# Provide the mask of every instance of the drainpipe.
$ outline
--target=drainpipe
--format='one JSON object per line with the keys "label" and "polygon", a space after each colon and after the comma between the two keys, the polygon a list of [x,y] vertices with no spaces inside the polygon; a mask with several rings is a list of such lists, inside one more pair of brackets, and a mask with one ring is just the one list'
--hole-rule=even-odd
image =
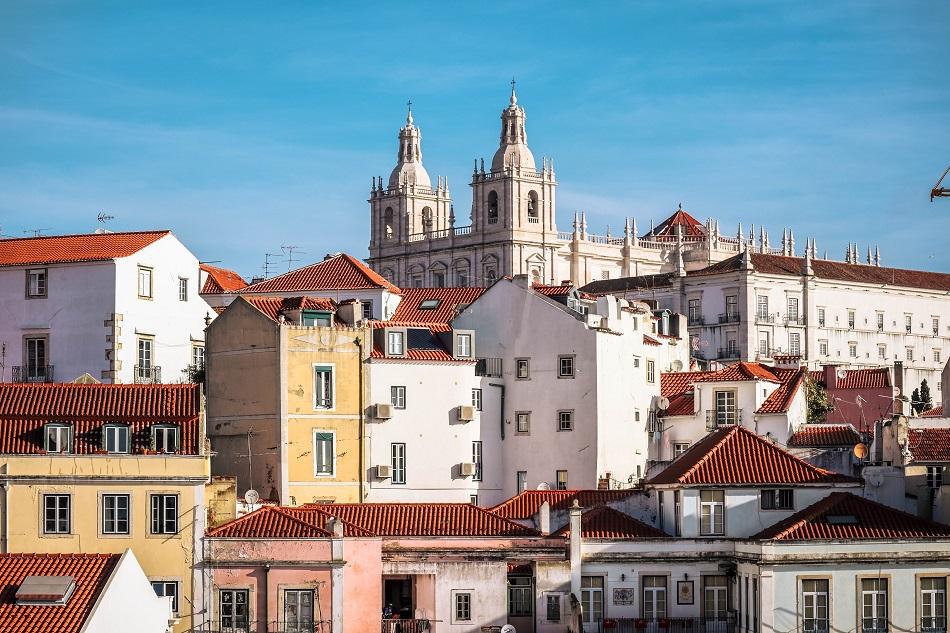
{"label": "drainpipe", "polygon": [[269,628],[269,598],[270,600],[269,591],[269,578],[270,564],[265,564],[263,568],[264,570],[263,586],[264,604],[264,608],[263,619],[265,624],[265,628]]}
{"label": "drainpipe", "polygon": [[489,386],[499,388],[500,390],[500,431],[501,439],[505,440],[505,399],[506,389],[504,384],[494,383],[489,383]]}
{"label": "drainpipe", "polygon": [[8,553],[9,549],[8,537],[9,531],[9,495],[10,485],[9,481],[5,481],[2,486],[3,488],[3,505],[2,540],[2,546],[0,546],[0,553]]}
{"label": "drainpipe", "polygon": [[358,433],[359,455],[358,454],[359,502],[362,503],[365,499],[364,485],[365,435],[364,392],[364,375],[363,342],[361,336],[358,336],[353,340],[358,349],[358,364],[359,368],[358,377],[358,387],[359,391],[358,400],[359,429]]}

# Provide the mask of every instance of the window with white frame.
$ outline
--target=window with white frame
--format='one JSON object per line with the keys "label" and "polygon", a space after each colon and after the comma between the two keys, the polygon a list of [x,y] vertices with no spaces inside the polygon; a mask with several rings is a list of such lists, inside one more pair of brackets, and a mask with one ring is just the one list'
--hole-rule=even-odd
{"label": "window with white frame", "polygon": [[387,334],[387,354],[400,356],[405,353],[405,332],[401,331],[389,331]]}
{"label": "window with white frame", "polygon": [[706,621],[725,621],[727,617],[728,607],[727,603],[728,587],[728,580],[727,576],[721,575],[710,575],[702,577],[703,593],[703,616]]}
{"label": "window with white frame", "polygon": [[726,314],[727,320],[730,321],[738,320],[739,313],[738,308],[738,295],[727,295],[725,298]]}
{"label": "window with white frame", "polygon": [[794,489],[767,489],[760,492],[760,508],[763,510],[792,510],[794,505]]}
{"label": "window with white frame", "polygon": [[826,311],[824,307],[817,307],[818,325],[824,328],[826,321]]}
{"label": "window with white frame", "polygon": [[863,633],[885,633],[888,629],[888,578],[862,578],[861,583],[861,607],[862,613],[861,626]]}
{"label": "window with white frame", "polygon": [[827,633],[829,621],[829,581],[825,579],[803,579],[801,583],[802,597],[802,633]]}
{"label": "window with white frame", "polygon": [[178,534],[178,494],[150,494],[151,534]]}
{"label": "window with white frame", "polygon": [[314,367],[314,409],[332,409],[334,405],[334,391],[333,370],[333,366],[318,365]]}
{"label": "window with white frame", "polygon": [[469,592],[463,592],[459,591],[453,593],[454,598],[453,623],[464,622],[470,622],[472,619],[472,594]]}
{"label": "window with white frame", "polygon": [[406,455],[406,443],[391,443],[391,465],[392,471],[391,484],[406,484],[406,472],[407,468]]}
{"label": "window with white frame", "polygon": [[766,319],[769,315],[769,299],[767,295],[757,295],[757,317],[761,320]]}
{"label": "window with white frame", "polygon": [[568,490],[568,470],[556,470],[556,490]]}
{"label": "window with white frame", "polygon": [[702,490],[700,493],[700,535],[724,535],[724,490]]}
{"label": "window with white frame", "polygon": [[137,282],[137,290],[139,298],[153,298],[152,268],[140,266],[138,267]]}
{"label": "window with white frame", "polygon": [[642,577],[642,617],[649,620],[665,618],[667,614],[667,576],[650,575]]}
{"label": "window with white frame", "polygon": [[516,379],[522,380],[529,379],[530,375],[530,363],[529,359],[524,358],[520,358],[515,360],[516,370]]}
{"label": "window with white frame", "polygon": [[191,364],[197,369],[203,369],[205,365],[205,347],[202,345],[196,345],[192,344],[192,353]]}
{"label": "window with white frame", "polygon": [[920,577],[920,600],[919,605],[920,619],[920,632],[946,632],[947,628],[946,593],[946,577]]}
{"label": "window with white frame", "polygon": [[558,623],[561,621],[561,613],[562,595],[558,593],[547,593],[545,596],[545,622]]}
{"label": "window with white frame", "polygon": [[163,453],[167,454],[178,453],[180,446],[180,430],[177,426],[164,424],[152,426],[152,449],[157,453]]}
{"label": "window with white frame", "polygon": [[789,353],[796,356],[801,354],[801,334],[798,332],[790,332],[789,335]]}
{"label": "window with white frame", "polygon": [[52,380],[48,375],[49,369],[49,361],[48,338],[45,336],[29,336],[24,339],[26,379],[30,381]]}
{"label": "window with white frame", "polygon": [[907,347],[906,350],[906,360],[910,362],[914,361],[914,349],[911,347]]}
{"label": "window with white frame", "polygon": [[527,489],[527,471],[517,471],[516,476],[516,493],[519,494]]}
{"label": "window with white frame", "polygon": [[574,427],[573,424],[573,411],[566,410],[558,412],[558,431],[572,431]]}
{"label": "window with white frame", "polygon": [[769,336],[769,332],[759,332],[759,354],[764,357],[768,357],[770,353]]}
{"label": "window with white frame", "polygon": [[399,409],[406,409],[406,386],[391,386],[391,403],[394,408]]}
{"label": "window with white frame", "polygon": [[717,426],[736,424],[738,421],[737,396],[736,392],[731,390],[715,391],[715,420]]}
{"label": "window with white frame", "polygon": [[332,477],[335,473],[335,433],[332,431],[316,430],[313,433],[314,451],[314,472],[316,477]]}
{"label": "window with white frame", "polygon": [[849,353],[849,357],[854,358],[858,357],[857,356],[857,343],[852,342],[848,344]]}
{"label": "window with white frame", "polygon": [[937,317],[932,317],[932,332],[933,336],[938,336],[939,334],[939,318]]}
{"label": "window with white frame", "polygon": [[249,599],[249,589],[220,589],[219,594],[219,624],[223,633],[247,633],[249,629],[249,613],[248,609]]}
{"label": "window with white frame", "polygon": [[140,373],[139,377],[148,378],[147,371],[151,369],[153,365],[153,349],[154,339],[146,337],[139,337],[137,341],[137,364],[139,371],[145,373]]}
{"label": "window with white frame", "polygon": [[942,485],[943,466],[926,466],[926,486],[933,490],[939,489]]}
{"label": "window with white frame", "polygon": [[71,526],[71,495],[67,494],[43,494],[43,500],[44,508],[43,523],[44,527],[43,532],[46,534],[69,534]]}
{"label": "window with white frame", "polygon": [[179,277],[179,301],[183,302],[187,302],[189,298],[189,281],[187,278],[183,278]]}
{"label": "window with white frame", "polygon": [[912,315],[905,315],[905,332],[908,333],[912,333]]}
{"label": "window with white frame", "polygon": [[689,442],[676,442],[672,444],[673,457],[674,459],[678,457],[687,451],[689,447]]}
{"label": "window with white frame", "polygon": [[788,297],[787,316],[789,321],[795,323],[799,321],[799,297]]}
{"label": "window with white frame", "polygon": [[27,298],[39,298],[47,296],[47,269],[44,268],[40,269],[29,269],[26,273],[26,294]]}
{"label": "window with white frame", "polygon": [[882,360],[885,360],[887,356],[886,347],[887,346],[883,344],[879,344],[878,347],[878,358]]}
{"label": "window with white frame", "polygon": [[472,406],[478,411],[482,410],[482,388],[472,388]]}
{"label": "window with white frame", "polygon": [[60,453],[64,454],[72,452],[72,428],[70,425],[58,423],[45,424],[44,431],[44,450],[48,453]]}
{"label": "window with white frame", "polygon": [[655,383],[656,379],[655,366],[655,360],[646,360],[646,381],[649,383]]}
{"label": "window with white frame", "polygon": [[101,498],[102,504],[102,518],[101,529],[103,534],[122,535],[129,534],[130,495],[126,494],[103,494]]}
{"label": "window with white frame", "polygon": [[472,334],[458,334],[456,337],[457,341],[456,346],[456,356],[460,358],[470,358],[472,355]]}
{"label": "window with white frame", "polygon": [[575,369],[574,365],[575,357],[572,355],[562,355],[558,357],[558,378],[574,378],[575,374]]}
{"label": "window with white frame", "polygon": [[128,425],[120,424],[110,424],[103,427],[103,448],[109,453],[125,454],[130,452],[130,430]]}
{"label": "window with white frame", "polygon": [[848,329],[855,329],[856,318],[856,314],[855,310],[847,310],[848,322]]}
{"label": "window with white frame", "polygon": [[877,312],[876,317],[876,324],[878,332],[883,332],[885,325],[885,316],[883,312]]}
{"label": "window with white frame", "polygon": [[474,481],[481,481],[483,476],[483,453],[482,455],[483,447],[483,441],[472,441],[472,462],[475,466],[475,472],[471,479]]}
{"label": "window with white frame", "polygon": [[314,629],[314,590],[284,589],[284,620],[283,633],[311,633]]}
{"label": "window with white frame", "polygon": [[179,612],[179,582],[163,580],[161,581],[151,581],[152,587],[157,597],[171,597],[171,606],[173,614],[177,615]]}
{"label": "window with white frame", "polygon": [[373,304],[372,300],[367,299],[363,299],[361,302],[361,313],[362,319],[373,319]]}
{"label": "window with white frame", "polygon": [[702,323],[702,314],[701,299],[698,298],[688,299],[688,324],[693,325]]}
{"label": "window with white frame", "polygon": [[818,340],[819,348],[819,354],[823,356],[828,356],[828,340]]}
{"label": "window with white frame", "polygon": [[530,412],[516,412],[516,433],[526,434],[530,432]]}
{"label": "window with white frame", "polygon": [[933,362],[938,363],[942,362],[941,359],[941,350],[937,349],[933,349]]}

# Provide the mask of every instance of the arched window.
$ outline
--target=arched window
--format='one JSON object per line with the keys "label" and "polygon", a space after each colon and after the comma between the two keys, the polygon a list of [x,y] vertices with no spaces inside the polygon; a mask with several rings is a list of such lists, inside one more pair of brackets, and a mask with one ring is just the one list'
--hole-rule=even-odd
{"label": "arched window", "polygon": [[465,287],[469,286],[470,280],[470,270],[468,261],[464,260],[459,260],[454,264],[455,284],[458,287]]}
{"label": "arched window", "polygon": [[386,207],[384,214],[384,233],[386,239],[392,239],[394,233],[393,222],[393,209],[390,207]]}
{"label": "arched window", "polygon": [[534,268],[531,270],[532,284],[541,284],[541,272],[539,268]]}
{"label": "arched window", "polygon": [[423,209],[422,214],[423,231],[427,233],[431,232],[433,229],[433,213],[431,208],[427,206]]}
{"label": "arched window", "polygon": [[492,285],[497,279],[497,273],[494,267],[486,267],[485,274],[485,279],[486,285]]}
{"label": "arched window", "polygon": [[537,223],[539,218],[538,198],[536,191],[530,191],[528,195],[527,207],[528,219],[530,223]]}
{"label": "arched window", "polygon": [[498,196],[495,191],[491,191],[488,195],[487,218],[488,223],[491,224],[497,223],[498,219]]}

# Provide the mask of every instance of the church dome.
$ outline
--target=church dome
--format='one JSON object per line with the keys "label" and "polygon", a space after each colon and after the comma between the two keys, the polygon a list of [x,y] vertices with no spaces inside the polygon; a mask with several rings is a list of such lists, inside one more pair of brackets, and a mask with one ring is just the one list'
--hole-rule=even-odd
{"label": "church dome", "polygon": [[535,160],[527,144],[525,124],[526,115],[524,109],[517,104],[517,98],[514,87],[513,81],[509,106],[502,113],[501,118],[502,122],[499,147],[493,157],[491,167],[493,172],[502,170],[509,167],[532,171],[536,170]]}
{"label": "church dome", "polygon": [[390,175],[388,187],[393,188],[410,185],[431,188],[430,177],[422,164],[421,145],[421,130],[414,125],[411,109],[407,113],[406,125],[400,129],[399,138],[400,142],[396,165]]}
{"label": "church dome", "polygon": [[404,185],[412,185],[432,188],[430,178],[426,170],[422,164],[417,162],[398,163],[391,173],[388,184],[389,188],[395,188]]}

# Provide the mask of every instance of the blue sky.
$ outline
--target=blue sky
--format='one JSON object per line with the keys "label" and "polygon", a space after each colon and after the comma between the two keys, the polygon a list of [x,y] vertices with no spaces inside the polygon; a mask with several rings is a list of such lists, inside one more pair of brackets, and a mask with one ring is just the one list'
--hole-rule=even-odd
{"label": "blue sky", "polygon": [[880,246],[884,265],[950,271],[950,199],[929,203],[928,192],[950,159],[950,3],[944,2],[536,2],[434,3],[51,2],[15,0],[0,5],[0,231],[13,237],[35,227],[61,233],[94,230],[100,210],[115,216],[111,230],[172,229],[203,260],[217,260],[247,276],[260,274],[265,253],[279,253],[281,245],[298,245],[306,262],[340,250],[367,257],[370,179],[391,171],[407,99],[412,98],[428,173],[447,176],[459,216],[470,207],[469,178],[473,157],[491,157],[497,144],[500,109],[506,105],[511,76],[518,77],[519,102],[527,109],[528,139],[536,157],[553,156],[558,176],[558,223],[568,231],[573,209],[586,209],[592,232],[621,228],[624,215],[636,215],[642,228],[669,215],[680,201],[696,218],[718,217],[723,233],[735,233],[736,223],[765,225],[775,246],[784,226],[792,226],[800,249],[807,237],[817,237],[819,251],[841,260],[847,241]]}

